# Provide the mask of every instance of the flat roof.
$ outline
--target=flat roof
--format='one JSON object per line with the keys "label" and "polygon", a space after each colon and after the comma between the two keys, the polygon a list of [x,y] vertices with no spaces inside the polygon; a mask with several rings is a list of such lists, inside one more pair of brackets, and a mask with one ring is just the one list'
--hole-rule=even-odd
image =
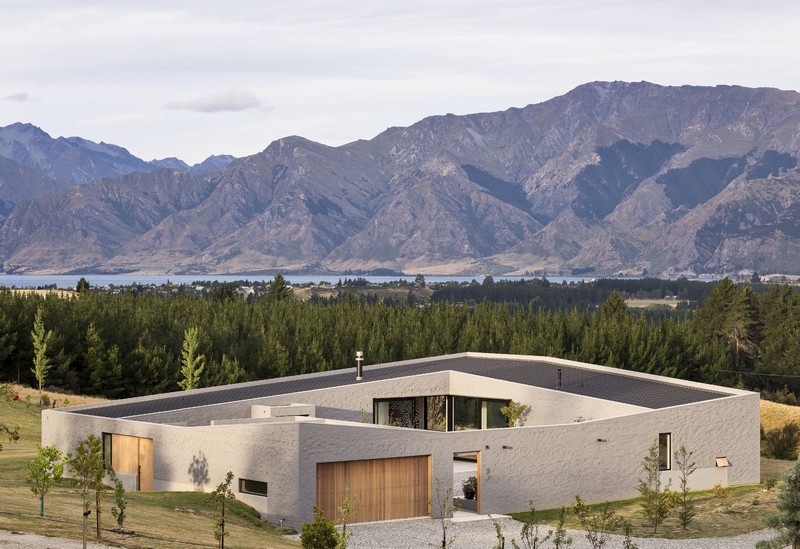
{"label": "flat roof", "polygon": [[[83,407],[72,412],[100,417],[121,418],[282,395],[446,371],[453,371],[543,388],[558,390],[571,394],[596,398],[654,409],[670,407],[731,396],[732,393],[706,388],[711,386],[691,386],[673,382],[668,378],[656,376],[644,376],[622,370],[571,363],[554,359],[507,355],[476,355],[467,353],[364,367],[364,380],[360,382],[355,379],[354,368],[223,386],[192,391],[142,397]],[[557,387],[559,370],[561,370],[561,387]]]}

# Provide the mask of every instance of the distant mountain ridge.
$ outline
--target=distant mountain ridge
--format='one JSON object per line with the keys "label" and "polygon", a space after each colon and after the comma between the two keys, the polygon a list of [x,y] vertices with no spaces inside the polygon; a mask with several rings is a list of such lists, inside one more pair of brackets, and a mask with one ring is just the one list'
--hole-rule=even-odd
{"label": "distant mountain ridge", "polygon": [[262,153],[230,162],[205,176],[173,158],[154,162],[163,170],[140,170],[117,179],[87,184],[16,205],[0,228],[0,254],[5,272],[64,272],[77,271],[185,273],[329,272],[382,269],[412,273],[485,274],[563,273],[688,275],[745,272],[800,273],[800,93],[766,88],[663,86],[648,83],[594,82],[542,103],[493,113],[433,116],[406,128],[390,128],[374,138],[332,148],[294,136],[274,141]]}

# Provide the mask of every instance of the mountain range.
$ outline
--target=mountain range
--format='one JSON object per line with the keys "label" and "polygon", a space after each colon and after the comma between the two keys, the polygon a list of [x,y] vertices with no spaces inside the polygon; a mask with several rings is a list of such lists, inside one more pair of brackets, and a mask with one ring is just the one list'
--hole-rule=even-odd
{"label": "mountain range", "polygon": [[593,82],[542,103],[491,113],[433,116],[408,127],[390,128],[372,139],[331,147],[293,136],[274,141],[261,153],[244,158],[214,157],[192,168],[176,158],[144,163],[120,147],[73,138],[53,139],[34,126],[19,124],[0,128],[0,258],[4,273],[96,272],[203,273],[335,272],[385,270],[432,274],[648,274],[668,276],[748,272],[800,274],[800,93],[767,88],[662,86],[649,83]]}

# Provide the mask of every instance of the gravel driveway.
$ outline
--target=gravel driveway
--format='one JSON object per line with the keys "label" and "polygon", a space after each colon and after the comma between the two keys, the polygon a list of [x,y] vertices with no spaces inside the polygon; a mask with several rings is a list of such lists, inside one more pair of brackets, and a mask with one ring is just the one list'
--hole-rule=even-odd
{"label": "gravel driveway", "polygon": [[[441,546],[441,529],[439,521],[431,519],[410,519],[405,520],[376,523],[355,524],[350,527],[354,534],[348,549],[421,549]],[[639,549],[730,549],[753,548],[758,541],[772,537],[773,533],[767,529],[753,533],[729,538],[713,538],[689,540],[674,540],[639,538],[634,540]],[[496,542],[495,530],[490,520],[476,520],[464,522],[454,522],[448,529],[448,536],[453,535],[455,539],[453,549],[491,549]],[[505,547],[511,549],[511,538],[519,539],[521,523],[509,518],[499,519],[506,540]],[[590,545],[585,538],[585,532],[570,530],[574,549],[591,549]],[[623,536],[611,536],[606,549],[622,548]],[[546,548],[553,547],[547,543]]]}

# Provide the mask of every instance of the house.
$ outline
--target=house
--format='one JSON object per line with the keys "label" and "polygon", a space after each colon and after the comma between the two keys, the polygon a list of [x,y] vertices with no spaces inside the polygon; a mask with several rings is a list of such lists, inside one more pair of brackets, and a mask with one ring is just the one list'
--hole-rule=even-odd
{"label": "house", "polygon": [[[759,397],[757,393],[552,358],[528,356],[466,353],[364,367],[362,380],[357,380],[355,368],[43,411],[42,444],[68,451],[89,434],[102,435],[105,456],[129,488],[143,490],[213,490],[229,470],[234,472],[236,497],[257,509],[265,520],[296,526],[311,519],[315,504],[333,517],[347,486],[356,498],[357,522],[437,514],[437,495],[451,486],[466,462],[453,460],[464,455],[478,480],[477,513],[498,513],[526,509],[531,498],[540,510],[568,504],[578,495],[592,503],[633,497],[642,459],[652,443],[658,442],[664,478],[677,486],[677,474],[671,458],[680,444],[693,451],[697,469],[690,479],[692,489],[706,489],[718,482],[728,486],[759,482]],[[508,428],[500,409],[511,400],[530,406],[518,427]]]}

